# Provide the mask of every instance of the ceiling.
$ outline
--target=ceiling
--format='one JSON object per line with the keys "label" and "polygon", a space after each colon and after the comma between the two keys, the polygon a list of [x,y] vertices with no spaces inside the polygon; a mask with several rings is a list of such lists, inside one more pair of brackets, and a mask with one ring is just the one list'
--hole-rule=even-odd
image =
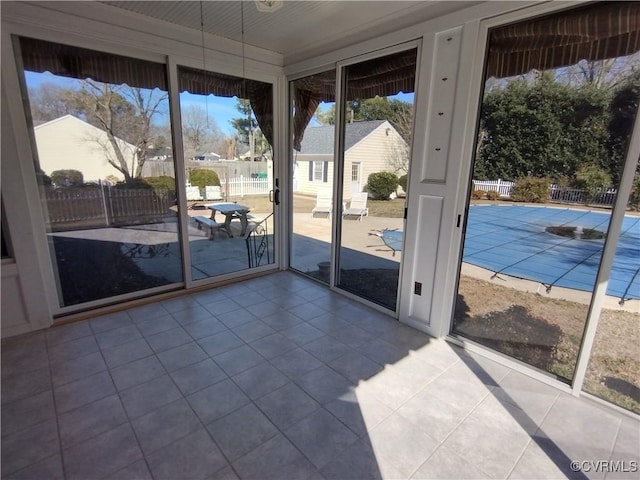
{"label": "ceiling", "polygon": [[225,1],[207,0],[201,1],[106,1],[100,2],[114,8],[123,9],[134,15],[140,15],[199,31],[203,28],[205,32],[242,42],[242,26],[244,22],[244,43],[282,54],[286,64],[324,53],[378,36],[480,3],[479,1],[434,1],[430,0],[396,1],[332,1],[328,0],[312,1],[284,0],[278,10],[271,12],[260,12],[255,1]]}

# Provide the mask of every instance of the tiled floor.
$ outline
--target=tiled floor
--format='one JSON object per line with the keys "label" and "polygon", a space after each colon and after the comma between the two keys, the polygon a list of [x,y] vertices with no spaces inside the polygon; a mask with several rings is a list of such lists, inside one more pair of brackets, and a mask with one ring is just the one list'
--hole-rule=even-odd
{"label": "tiled floor", "polygon": [[[604,478],[606,474],[596,471],[596,461],[639,461],[639,422],[562,393],[482,357],[473,357],[441,340],[434,340],[292,273],[279,273],[246,282],[2,341],[2,478],[48,479],[69,478],[158,479],[217,478],[294,479],[459,478]],[[589,472],[571,472],[570,460],[593,462],[583,464]],[[606,478],[626,477],[618,472]]]}

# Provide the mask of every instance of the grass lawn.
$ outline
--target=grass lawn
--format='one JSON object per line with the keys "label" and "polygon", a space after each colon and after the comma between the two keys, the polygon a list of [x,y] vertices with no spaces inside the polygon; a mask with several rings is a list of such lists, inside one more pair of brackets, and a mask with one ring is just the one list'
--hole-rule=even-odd
{"label": "grass lawn", "polygon": [[[402,197],[387,201],[375,200],[369,199],[367,203],[369,210],[369,215],[378,217],[395,218],[402,218],[404,213],[405,199]],[[253,195],[242,197],[230,197],[228,201],[238,203],[250,207],[252,212],[261,213],[269,213],[272,209],[272,205],[267,195]],[[293,198],[293,209],[294,213],[310,213],[314,207],[316,202],[315,197],[295,194]]]}

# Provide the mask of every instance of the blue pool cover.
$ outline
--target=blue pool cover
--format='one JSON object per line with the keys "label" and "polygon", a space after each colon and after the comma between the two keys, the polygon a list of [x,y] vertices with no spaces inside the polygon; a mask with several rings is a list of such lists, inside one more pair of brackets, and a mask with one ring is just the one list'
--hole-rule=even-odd
{"label": "blue pool cover", "polygon": [[[588,291],[593,290],[605,240],[585,240],[562,237],[546,232],[546,228],[552,226],[581,227],[585,229],[594,229],[607,233],[610,214],[565,208],[518,206],[479,206],[470,206],[463,255],[463,261],[492,271],[496,273],[539,282],[549,288],[556,286]],[[640,299],[640,217],[625,216],[607,288],[607,294],[623,299]]]}

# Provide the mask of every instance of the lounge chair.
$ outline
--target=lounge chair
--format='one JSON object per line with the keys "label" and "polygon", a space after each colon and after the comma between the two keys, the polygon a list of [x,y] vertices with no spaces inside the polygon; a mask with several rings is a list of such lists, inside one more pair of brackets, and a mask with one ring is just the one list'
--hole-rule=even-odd
{"label": "lounge chair", "polygon": [[221,187],[219,186],[206,186],[205,189],[205,194],[206,200],[222,200],[223,198],[221,191]]}
{"label": "lounge chair", "polygon": [[358,220],[361,221],[363,216],[367,216],[368,212],[367,203],[368,195],[365,191],[360,193],[354,193],[350,202],[349,208],[344,210],[342,214],[344,218],[345,217],[350,216],[358,217]]}
{"label": "lounge chair", "polygon": [[316,213],[325,214],[329,218],[332,212],[332,204],[333,206],[332,197],[332,192],[329,190],[321,190],[317,192],[316,206],[312,210],[312,217],[314,217]]}

